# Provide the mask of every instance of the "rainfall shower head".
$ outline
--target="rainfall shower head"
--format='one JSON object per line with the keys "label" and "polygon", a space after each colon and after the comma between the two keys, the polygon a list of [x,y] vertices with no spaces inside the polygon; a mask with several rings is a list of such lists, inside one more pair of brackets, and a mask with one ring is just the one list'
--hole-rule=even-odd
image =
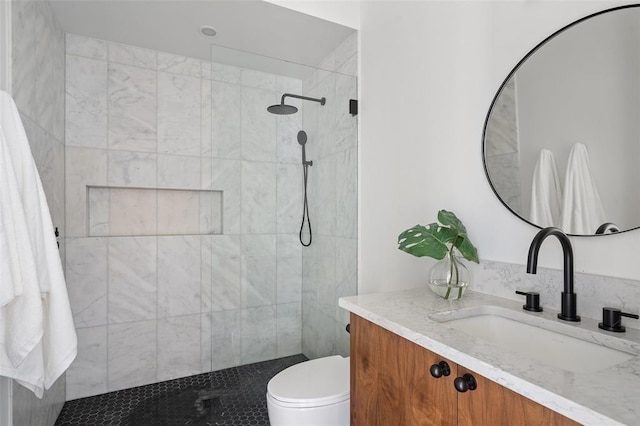
{"label": "rainfall shower head", "polygon": [[268,112],[278,115],[288,115],[296,113],[298,110],[298,108],[294,106],[285,104],[285,98],[290,97],[305,100],[317,102],[323,105],[326,103],[326,98],[319,98],[321,99],[307,97],[293,94],[285,93],[281,99],[281,103],[279,104],[272,105],[267,108]]}
{"label": "rainfall shower head", "polygon": [[278,115],[290,115],[295,113],[299,110],[295,106],[283,104],[276,104],[268,107],[267,109],[270,113]]}
{"label": "rainfall shower head", "polygon": [[297,140],[299,144],[303,146],[306,144],[307,140],[307,135],[305,131],[304,130],[300,130],[297,135]]}

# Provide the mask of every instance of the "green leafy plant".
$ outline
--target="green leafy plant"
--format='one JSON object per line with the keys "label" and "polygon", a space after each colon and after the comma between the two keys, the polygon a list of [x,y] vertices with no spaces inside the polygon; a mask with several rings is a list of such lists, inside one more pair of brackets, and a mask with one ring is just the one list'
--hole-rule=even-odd
{"label": "green leafy plant", "polygon": [[398,238],[399,249],[417,257],[427,256],[439,260],[443,259],[449,251],[450,256],[454,256],[454,249],[457,249],[463,257],[470,261],[479,263],[477,251],[469,239],[466,229],[462,223],[453,212],[445,210],[440,210],[437,215],[437,219],[440,223],[432,223],[425,226],[417,225],[402,232]]}

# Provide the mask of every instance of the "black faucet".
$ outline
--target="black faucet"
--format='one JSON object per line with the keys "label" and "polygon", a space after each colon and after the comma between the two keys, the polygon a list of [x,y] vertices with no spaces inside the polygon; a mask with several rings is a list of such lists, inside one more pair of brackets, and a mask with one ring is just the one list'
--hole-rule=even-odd
{"label": "black faucet", "polygon": [[564,261],[564,290],[561,294],[561,311],[558,315],[558,318],[566,321],[579,322],[581,317],[576,314],[577,308],[577,297],[573,290],[573,253],[570,241],[566,234],[558,228],[554,227],[547,227],[538,232],[532,241],[529,251],[527,262],[527,273],[536,274],[538,254],[542,242],[550,235],[555,235],[562,245]]}

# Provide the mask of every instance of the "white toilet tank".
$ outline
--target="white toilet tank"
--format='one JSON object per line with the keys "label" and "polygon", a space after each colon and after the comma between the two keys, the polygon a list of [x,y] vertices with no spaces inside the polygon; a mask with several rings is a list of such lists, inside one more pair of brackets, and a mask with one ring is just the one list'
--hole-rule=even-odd
{"label": "white toilet tank", "polygon": [[337,355],[303,362],[290,367],[279,373],[270,380],[267,386],[267,403],[269,419],[272,426],[348,426],[350,422],[349,413],[350,381],[349,358]]}

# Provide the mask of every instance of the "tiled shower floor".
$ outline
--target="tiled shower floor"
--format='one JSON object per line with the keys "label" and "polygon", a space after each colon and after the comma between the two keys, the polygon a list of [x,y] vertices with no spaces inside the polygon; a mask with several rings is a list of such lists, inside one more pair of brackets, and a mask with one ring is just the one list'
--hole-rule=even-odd
{"label": "tiled shower floor", "polygon": [[247,426],[252,425],[269,425],[265,395],[267,383],[275,374],[292,365],[308,359],[303,355],[295,355],[289,357],[231,368],[144,386],[122,390],[66,402],[59,417],[56,422],[56,426],[72,425],[85,426],[120,425],[124,426],[231,425]]}

